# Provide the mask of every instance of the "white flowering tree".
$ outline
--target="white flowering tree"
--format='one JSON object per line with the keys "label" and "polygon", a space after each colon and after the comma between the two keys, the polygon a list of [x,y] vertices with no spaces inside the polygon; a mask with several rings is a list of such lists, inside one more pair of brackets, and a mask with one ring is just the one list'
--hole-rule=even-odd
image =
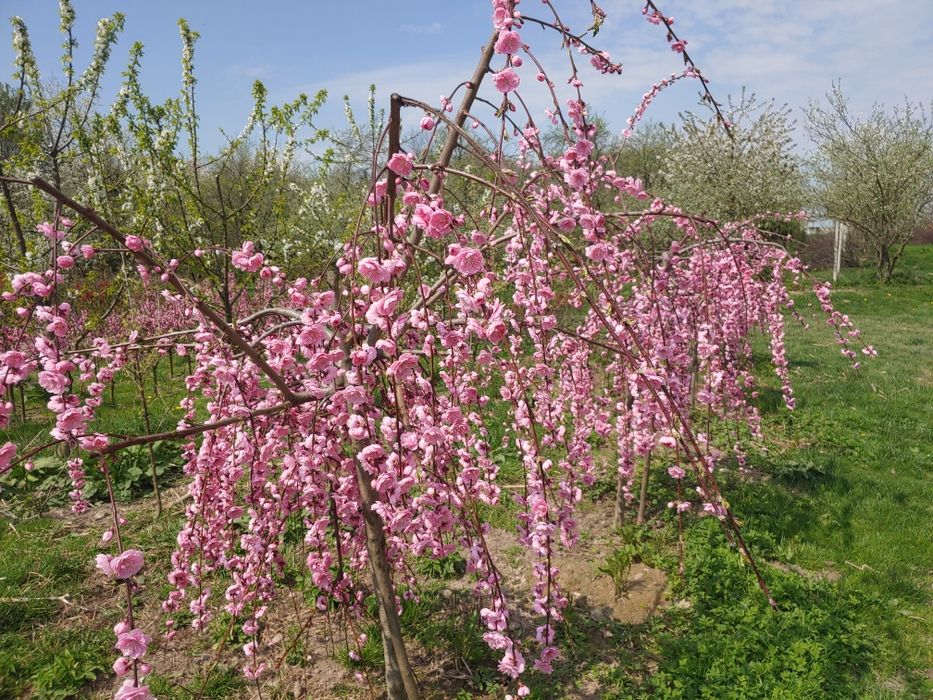
{"label": "white flowering tree", "polygon": [[921,105],[907,101],[889,112],[881,105],[875,105],[867,116],[860,116],[852,111],[838,83],[828,95],[825,104],[811,104],[808,113],[807,129],[817,148],[812,167],[816,198],[830,217],[844,222],[857,231],[874,253],[879,282],[887,283],[915,228],[923,223],[933,204],[933,121]]}
{"label": "white flowering tree", "polygon": [[[43,80],[34,55],[26,26],[20,17],[11,17],[13,47],[16,54],[13,81],[0,87],[0,176],[14,171],[38,174],[61,186],[65,185],[77,192],[83,192],[80,185],[86,178],[76,174],[75,162],[79,155],[75,136],[86,128],[98,99],[101,80],[108,64],[114,44],[123,26],[124,18],[120,12],[98,21],[91,57],[83,69],[78,66],[75,54],[78,44],[73,32],[75,14],[69,2],[61,2],[59,27],[63,36],[60,81]],[[3,202],[3,229],[12,235],[1,243],[4,254],[25,258],[29,252],[33,223],[49,216],[41,199],[15,190],[5,183],[2,188]]]}
{"label": "white flowering tree", "polygon": [[[613,156],[614,167],[619,174],[640,178],[647,191],[664,192],[667,188],[663,172],[674,144],[674,130],[670,125],[650,120],[642,123],[622,145]],[[723,131],[720,124],[719,130]]]}
{"label": "white flowering tree", "polygon": [[[64,38],[60,82],[41,75],[25,22],[16,16],[12,20],[16,75],[0,97],[0,176],[16,172],[37,175],[72,192],[120,226],[142,231],[163,245],[171,260],[186,251],[198,250],[196,277],[216,288],[228,319],[238,301],[230,291],[231,272],[228,261],[215,253],[219,247],[237,246],[251,238],[289,270],[314,261],[324,265],[334,250],[330,212],[332,199],[320,184],[320,174],[298,156],[324,134],[310,123],[327,97],[324,91],[279,105],[268,104],[266,88],[258,81],[252,87],[253,107],[241,132],[224,136],[223,146],[207,151],[197,110],[194,56],[198,35],[181,19],[182,81],[180,93],[159,104],[147,98],[139,78],[145,47],[134,43],[118,95],[110,108],[101,108],[99,87],[124,20],[121,14],[99,21],[92,56],[86,68],[80,70],[75,63],[74,10],[70,2],[60,2],[60,30]],[[2,216],[8,236],[0,245],[11,256],[27,257],[45,241],[34,233],[36,224],[53,216],[49,203],[28,189],[4,181]]]}
{"label": "white flowering tree", "polygon": [[793,151],[792,135],[793,123],[787,106],[777,106],[773,101],[761,102],[753,95],[743,92],[737,101],[730,98],[724,113],[730,130],[723,129],[713,111],[707,116],[690,112],[681,115],[682,123],[674,132],[673,144],[662,169],[671,200],[685,209],[698,212],[723,220],[737,220],[765,212],[788,213],[801,210],[805,200],[804,180],[800,160]]}

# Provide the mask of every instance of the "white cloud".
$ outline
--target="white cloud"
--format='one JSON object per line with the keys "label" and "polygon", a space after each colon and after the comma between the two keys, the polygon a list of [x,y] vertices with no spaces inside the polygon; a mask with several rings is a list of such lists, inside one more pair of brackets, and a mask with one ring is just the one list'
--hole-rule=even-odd
{"label": "white cloud", "polygon": [[443,27],[440,22],[435,22],[425,25],[414,25],[406,24],[401,26],[400,30],[407,33],[425,35],[423,34],[434,35],[440,33]]}
{"label": "white cloud", "polygon": [[[676,17],[675,29],[688,40],[690,53],[716,87],[735,93],[744,85],[764,97],[773,97],[794,107],[804,106],[809,99],[819,99],[830,87],[833,80],[841,78],[855,105],[865,108],[875,101],[899,102],[905,94],[925,103],[933,97],[933,74],[928,69],[933,56],[933,4],[927,0],[711,0],[696,1],[666,0],[661,8]],[[612,0],[616,12],[625,12],[628,1]],[[663,32],[657,31],[654,39],[665,50]]]}
{"label": "white cloud", "polygon": [[[926,0],[774,0],[664,0],[662,9],[676,18],[675,29],[688,40],[690,53],[709,80],[714,95],[723,103],[729,94],[738,95],[744,85],[761,98],[790,104],[799,123],[803,118],[802,108],[812,99],[819,100],[838,78],[857,109],[868,109],[873,102],[898,103],[906,96],[928,104],[933,96],[933,34],[933,2]],[[623,76],[600,76],[587,65],[580,68],[591,110],[606,117],[620,131],[650,84],[684,68],[681,59],[668,48],[663,29],[644,22],[639,3],[629,0],[603,0],[610,17],[594,42],[624,64]],[[363,105],[370,84],[377,84],[379,104],[385,106],[392,91],[437,105],[438,98],[471,75],[476,54],[458,57],[436,56],[432,59],[386,66],[340,75],[301,89],[308,91],[326,87],[334,98],[348,93],[356,104]],[[524,32],[558,87],[561,103],[573,93],[564,82],[569,74],[565,55],[554,34],[529,27]],[[661,95],[646,117],[671,122],[679,111],[696,108],[699,86],[695,81],[682,81]],[[544,109],[550,106],[550,96],[533,80],[537,69],[528,60],[520,71],[523,81],[521,93],[539,124]],[[568,5],[563,20],[576,28],[588,25],[587,16],[574,5]],[[440,31],[440,22],[404,31]],[[488,90],[486,97],[498,102],[498,94]],[[478,44],[485,27],[477,26]]]}
{"label": "white cloud", "polygon": [[229,72],[233,77],[244,78],[251,80],[267,80],[274,74],[274,70],[269,64],[255,65],[244,65],[236,64],[229,67]]}

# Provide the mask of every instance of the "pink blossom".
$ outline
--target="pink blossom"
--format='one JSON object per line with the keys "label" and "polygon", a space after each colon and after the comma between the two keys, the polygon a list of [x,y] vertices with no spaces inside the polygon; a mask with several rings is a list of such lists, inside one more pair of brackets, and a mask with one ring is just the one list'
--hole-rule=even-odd
{"label": "pink blossom", "polygon": [[133,679],[126,679],[121,687],[117,691],[113,700],[156,700],[147,686],[136,686]]}
{"label": "pink blossom", "polygon": [[445,259],[445,263],[454,267],[462,276],[471,276],[476,274],[483,270],[484,266],[484,261],[482,253],[478,250],[472,248],[464,247],[458,249],[455,254],[450,255]]}
{"label": "pink blossom", "polygon": [[66,320],[59,316],[55,316],[46,327],[47,332],[51,333],[60,338],[64,337],[68,331],[68,324]]}
{"label": "pink blossom", "polygon": [[368,201],[371,206],[378,205],[384,198],[387,191],[388,183],[386,179],[381,179],[375,183],[372,194],[370,196]]}
{"label": "pink blossom", "polygon": [[81,255],[84,259],[89,260],[93,258],[96,254],[96,250],[92,245],[83,244],[80,248]]}
{"label": "pink blossom", "polygon": [[492,319],[485,328],[486,337],[492,344],[499,344],[505,336],[507,332],[507,328],[504,322],[500,319]]}
{"label": "pink blossom", "polygon": [[74,258],[69,255],[60,255],[56,261],[59,268],[65,269],[69,269],[74,267],[75,263]]}
{"label": "pink blossom", "polygon": [[132,549],[128,549],[121,554],[115,557],[105,554],[98,554],[96,558],[96,566],[103,573],[109,577],[121,580],[130,578],[139,572],[143,565],[143,553],[138,550]]}
{"label": "pink blossom", "polygon": [[505,29],[512,25],[512,16],[507,7],[500,4],[494,7],[493,18],[493,23],[496,28]]}
{"label": "pink blossom", "polygon": [[517,73],[510,67],[498,72],[493,75],[493,82],[496,89],[500,92],[506,94],[517,89],[520,83],[520,79]]}
{"label": "pink blossom", "polygon": [[11,463],[17,452],[17,446],[11,442],[7,442],[0,447],[0,474],[9,471]]}
{"label": "pink blossom", "polygon": [[26,361],[26,356],[21,352],[14,350],[9,350],[0,355],[0,363],[11,369],[18,369],[23,367]]}
{"label": "pink blossom", "polygon": [[265,671],[267,667],[266,663],[262,662],[257,665],[248,665],[243,668],[244,676],[249,680],[258,680]]}
{"label": "pink blossom", "polygon": [[453,224],[453,218],[452,214],[444,209],[436,209],[430,213],[428,223],[428,234],[434,237],[438,237],[450,231]]}
{"label": "pink blossom", "polygon": [[36,225],[35,230],[50,240],[55,241],[61,240],[66,235],[64,231],[57,230],[50,222],[43,222]]}
{"label": "pink blossom", "polygon": [[421,129],[424,130],[429,131],[433,129],[435,125],[434,119],[431,116],[427,115],[421,118],[420,125]]}
{"label": "pink blossom", "polygon": [[109,438],[105,435],[98,433],[97,434],[86,436],[79,438],[78,443],[82,449],[92,452],[97,452],[104,449],[109,443]]}
{"label": "pink blossom", "polygon": [[600,262],[606,259],[609,255],[609,248],[606,243],[599,243],[586,247],[585,252],[586,256],[596,262]]}
{"label": "pink blossom", "polygon": [[68,377],[63,373],[55,371],[41,371],[38,377],[39,384],[51,394],[60,394],[64,392],[69,383]]}
{"label": "pink blossom", "polygon": [[81,409],[69,409],[60,414],[57,419],[56,427],[60,430],[66,432],[83,431],[86,424],[86,417]]}
{"label": "pink blossom", "polygon": [[124,656],[122,656],[117,658],[112,667],[115,674],[119,677],[127,675],[132,670],[132,660]]}
{"label": "pink blossom", "polygon": [[498,667],[500,672],[513,678],[516,678],[524,672],[525,668],[525,661],[521,653],[513,646],[511,646],[500,661]]}
{"label": "pink blossom", "polygon": [[113,572],[110,564],[112,557],[104,553],[97,554],[95,559],[96,567],[105,575],[109,577],[113,577]]}
{"label": "pink blossom", "polygon": [[377,260],[376,258],[369,257],[359,260],[357,267],[360,274],[375,283],[388,282],[391,278],[391,273],[387,266]]}
{"label": "pink blossom", "polygon": [[412,373],[414,369],[418,367],[418,361],[416,356],[410,353],[404,353],[390,365],[387,371],[388,375],[399,380],[403,380]]}
{"label": "pink blossom", "polygon": [[126,657],[133,659],[138,659],[145,655],[147,651],[148,645],[151,641],[151,637],[145,634],[138,628],[120,634],[114,647]]}
{"label": "pink blossom", "polygon": [[494,49],[496,53],[503,54],[512,54],[517,52],[522,46],[521,38],[518,32],[511,30],[501,30],[495,43]]}
{"label": "pink blossom", "polygon": [[255,247],[252,241],[245,241],[240,250],[233,253],[231,257],[231,263],[234,267],[243,271],[255,273],[263,267],[264,261],[264,257],[262,253],[255,252]]}
{"label": "pink blossom", "polygon": [[565,180],[569,186],[575,189],[581,189],[585,187],[589,178],[587,169],[582,167],[569,170],[565,175]]}
{"label": "pink blossom", "polygon": [[401,290],[394,290],[371,304],[367,310],[366,314],[366,318],[369,323],[375,324],[395,314],[397,306],[403,294]]}
{"label": "pink blossom", "polygon": [[413,155],[404,153],[398,152],[392,155],[389,160],[387,166],[391,171],[406,179],[412,172],[413,168]]}
{"label": "pink blossom", "polygon": [[144,239],[138,236],[134,235],[128,235],[125,239],[125,244],[128,249],[135,252],[141,252],[144,247]]}

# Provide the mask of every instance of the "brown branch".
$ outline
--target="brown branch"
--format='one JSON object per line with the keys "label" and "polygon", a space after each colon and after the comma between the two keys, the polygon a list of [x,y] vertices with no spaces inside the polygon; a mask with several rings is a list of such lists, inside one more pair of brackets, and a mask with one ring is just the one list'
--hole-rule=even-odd
{"label": "brown branch", "polygon": [[[132,251],[136,258],[151,268],[159,267],[164,270],[168,278],[168,283],[178,292],[191,300],[200,313],[216,326],[231,344],[245,354],[263,373],[290,403],[296,403],[296,396],[285,380],[245,338],[207,303],[193,292],[169,266],[160,264],[156,258],[145,250]],[[61,204],[71,209],[108,234],[122,246],[126,246],[126,236],[92,209],[73,200],[51,184],[37,177],[31,180],[30,184],[48,194]]]}
{"label": "brown branch", "polygon": [[[690,57],[685,47],[681,53],[685,64],[691,67],[698,77],[703,87],[705,98],[713,107],[715,111],[717,121],[721,123],[729,137],[733,138],[731,126],[720,110],[720,104],[714,97],[708,86],[708,80],[701,72],[699,68]],[[673,29],[671,23],[652,0],[645,0],[645,4],[656,12],[656,16],[660,19],[665,26],[669,36],[675,41],[682,41]]]}
{"label": "brown branch", "polygon": [[112,443],[101,450],[101,454],[111,454],[132,446],[147,444],[161,440],[174,440],[181,439],[245,421],[257,417],[275,414],[301,404],[314,400],[312,396],[305,394],[296,394],[293,399],[288,402],[250,411],[247,415],[230,417],[208,423],[192,425],[184,429],[169,431],[130,438],[117,443]]}

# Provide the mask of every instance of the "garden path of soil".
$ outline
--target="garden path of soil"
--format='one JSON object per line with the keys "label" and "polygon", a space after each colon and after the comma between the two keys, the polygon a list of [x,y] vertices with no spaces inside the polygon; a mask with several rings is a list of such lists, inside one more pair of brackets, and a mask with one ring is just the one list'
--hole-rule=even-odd
{"label": "garden path of soil", "polygon": [[[559,584],[576,609],[590,615],[595,621],[640,625],[666,604],[667,580],[663,571],[638,563],[632,564],[624,594],[617,599],[612,579],[598,569],[620,543],[612,528],[611,504],[608,499],[592,504],[578,515],[581,539],[573,550],[558,546],[553,562],[560,570]],[[164,623],[157,597],[164,571],[151,571],[144,581],[137,623],[155,638],[146,657],[160,676],[181,688],[189,688],[215,665],[239,670],[244,660],[239,644],[227,644],[218,652],[212,649],[200,634],[189,627],[182,628],[170,643],[159,635]],[[369,690],[336,657],[336,650],[342,647],[342,632],[317,621],[305,632],[302,665],[281,664],[271,677],[265,677],[262,697],[319,699],[340,698],[370,698]],[[444,658],[439,649],[425,649],[413,641],[411,653],[426,698],[450,698],[467,685],[469,676],[454,659]],[[505,579],[505,589],[514,602],[529,598],[530,568],[535,559],[526,548],[517,546],[513,533],[493,528],[486,541]],[[283,635],[287,627],[307,618],[308,605],[283,593],[269,611],[264,641],[267,663],[274,668],[292,642]],[[92,573],[75,609],[66,609],[56,624],[102,626],[100,618],[118,609],[113,589]],[[94,535],[108,526],[109,506],[100,505],[78,517],[64,510],[52,514],[69,521],[69,529],[76,533]],[[104,676],[89,688],[90,697],[110,698],[119,684],[112,674]],[[466,576],[446,582],[442,595],[467,599],[472,585]],[[512,617],[519,634],[533,631],[535,623],[526,604],[520,604]],[[580,699],[599,697],[599,687],[586,680],[565,696]],[[178,486],[162,494],[174,513],[183,509],[184,487]],[[254,688],[246,686],[228,698],[259,698]],[[135,515],[151,510],[154,519],[154,506],[146,500],[133,507]],[[603,639],[592,639],[594,647],[603,646]],[[199,693],[194,692],[178,696],[196,698]]]}

